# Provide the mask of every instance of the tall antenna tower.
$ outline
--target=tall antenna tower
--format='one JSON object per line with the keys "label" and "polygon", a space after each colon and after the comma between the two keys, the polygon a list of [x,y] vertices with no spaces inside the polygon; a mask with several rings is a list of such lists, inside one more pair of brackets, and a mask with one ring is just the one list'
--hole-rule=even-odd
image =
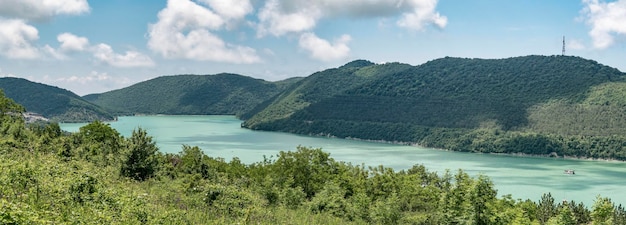
{"label": "tall antenna tower", "polygon": [[562,56],[566,55],[565,54],[565,38],[563,35],[563,41],[562,52]]}

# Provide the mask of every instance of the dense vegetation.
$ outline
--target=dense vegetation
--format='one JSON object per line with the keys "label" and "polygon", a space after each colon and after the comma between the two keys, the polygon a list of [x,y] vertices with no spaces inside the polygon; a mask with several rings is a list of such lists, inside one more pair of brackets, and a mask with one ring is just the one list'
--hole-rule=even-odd
{"label": "dense vegetation", "polygon": [[138,83],[129,87],[100,94],[85,95],[84,98],[113,112],[119,114],[185,114],[189,115],[208,114],[238,115],[253,108],[260,103],[272,97],[282,91],[285,87],[298,80],[297,78],[279,82],[269,82],[244,76],[232,74],[219,74],[215,75],[187,75],[165,76]]}
{"label": "dense vegetation", "polygon": [[396,63],[377,65],[356,61],[345,66],[316,73],[300,81],[279,95],[242,117],[245,121],[244,126],[253,129],[280,131],[307,134],[413,143],[458,151],[501,153],[515,153],[613,159],[626,160],[626,85],[624,73],[590,60],[567,56],[526,56],[504,59],[482,59],[442,58],[415,67]]}
{"label": "dense vegetation", "polygon": [[81,97],[69,91],[55,87],[29,81],[24,79],[6,77],[8,78],[0,78],[0,87],[8,97],[13,99],[17,102],[25,107],[27,111],[37,113],[47,118],[61,122],[80,122],[100,120],[110,120],[114,119],[111,115],[100,107],[82,99]]}
{"label": "dense vegetation", "polygon": [[320,149],[297,147],[296,151],[283,152],[249,165],[243,164],[236,158],[230,161],[205,155],[198,147],[184,146],[179,154],[162,154],[145,130],[137,129],[127,139],[106,124],[94,122],[82,127],[79,132],[71,134],[63,133],[57,124],[26,124],[20,115],[24,108],[0,94],[0,224],[569,224],[626,224],[626,210],[607,198],[598,196],[591,209],[577,202],[556,202],[548,192],[537,202],[513,199],[509,196],[499,197],[489,178],[481,175],[473,177],[462,171],[436,174],[419,165],[399,172],[382,166],[368,168],[336,161]]}

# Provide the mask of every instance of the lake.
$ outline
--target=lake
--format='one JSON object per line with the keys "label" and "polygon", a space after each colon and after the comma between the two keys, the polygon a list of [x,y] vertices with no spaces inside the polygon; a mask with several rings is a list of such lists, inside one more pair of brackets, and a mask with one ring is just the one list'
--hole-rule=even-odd
{"label": "lake", "polygon": [[[229,159],[237,156],[242,162],[249,163],[262,161],[264,156],[274,156],[280,151],[295,150],[297,145],[320,148],[329,153],[335,160],[349,162],[353,164],[371,166],[383,165],[398,170],[407,169],[416,164],[423,164],[430,170],[442,174],[448,169],[453,172],[462,169],[472,175],[485,174],[493,180],[499,196],[510,194],[516,199],[530,199],[537,202],[543,193],[551,192],[556,201],[571,200],[584,203],[590,208],[597,195],[609,197],[617,204],[626,205],[626,166],[625,162],[613,162],[497,155],[454,152],[411,146],[321,137],[313,137],[274,132],[256,131],[240,128],[241,121],[232,116],[138,116],[134,117],[120,117],[109,125],[128,138],[138,126],[144,129],[153,137],[162,152],[171,153],[180,152],[183,144],[200,147],[208,156]],[[71,124],[59,124],[63,130],[74,132],[85,124]],[[575,169],[576,175],[563,174],[565,169]]]}

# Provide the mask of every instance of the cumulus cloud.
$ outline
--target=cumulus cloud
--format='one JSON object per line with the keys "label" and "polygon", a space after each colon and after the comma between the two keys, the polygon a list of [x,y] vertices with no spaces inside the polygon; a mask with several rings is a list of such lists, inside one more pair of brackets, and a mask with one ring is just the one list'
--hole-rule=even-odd
{"label": "cumulus cloud", "polygon": [[52,85],[71,90],[79,95],[83,95],[95,93],[99,93],[128,86],[132,81],[126,77],[119,77],[111,75],[105,72],[91,71],[90,73],[82,75],[58,76],[54,76],[46,75],[42,77],[28,77],[28,79],[33,81]]}
{"label": "cumulus cloud", "polygon": [[349,35],[342,35],[339,39],[335,40],[332,44],[326,40],[319,38],[315,34],[311,33],[306,33],[301,35],[299,42],[300,47],[310,52],[312,58],[324,61],[328,61],[340,59],[345,58],[350,53],[350,49],[347,45],[351,38]]}
{"label": "cumulus cloud", "polygon": [[606,2],[599,0],[583,0],[585,7],[581,12],[584,19],[591,27],[589,34],[592,39],[593,48],[604,49],[609,47],[615,43],[615,35],[626,35],[626,0],[620,0],[613,2]]}
{"label": "cumulus cloud", "polygon": [[59,51],[46,45],[45,50],[48,54],[58,59],[62,59],[67,58],[61,52],[87,52],[93,54],[94,59],[102,63],[115,67],[120,67],[124,68],[133,67],[150,67],[156,65],[150,57],[139,52],[130,50],[122,54],[116,53],[110,45],[102,43],[91,46],[87,38],[78,36],[71,33],[62,33],[57,36],[57,39],[60,44]]}
{"label": "cumulus cloud", "polygon": [[28,24],[27,21],[39,21],[48,20],[59,15],[75,15],[85,13],[89,11],[89,6],[86,0],[0,0],[0,54],[8,58],[21,59],[34,59],[39,58],[43,55],[47,55],[57,58],[65,57],[47,45],[40,49],[35,46],[34,42],[39,40],[38,32],[37,28]]}
{"label": "cumulus cloud", "polygon": [[321,18],[322,14],[320,9],[315,5],[314,1],[309,4],[303,2],[302,7],[283,7],[286,5],[291,5],[292,3],[285,4],[285,1],[275,0],[269,0],[258,14],[260,24],[257,31],[257,35],[260,37],[270,34],[276,36],[280,36],[290,32],[300,32],[309,30],[315,27],[317,20]]}
{"label": "cumulus cloud", "polygon": [[227,21],[235,21],[242,20],[245,16],[253,11],[253,7],[249,0],[202,0],[200,1],[208,5],[218,14]]}
{"label": "cumulus cloud", "polygon": [[315,27],[317,21],[324,17],[335,17],[339,16],[372,18],[383,17],[392,17],[399,16],[400,18],[397,22],[397,26],[412,30],[423,30],[426,25],[433,25],[440,28],[444,28],[447,24],[447,18],[436,11],[437,0],[328,0],[268,0],[258,13],[259,21],[257,35],[261,37],[270,34],[276,36],[280,36],[292,32],[299,32],[308,31]]}
{"label": "cumulus cloud", "polygon": [[93,52],[94,58],[109,65],[116,67],[147,67],[154,66],[154,63],[151,58],[136,51],[126,51],[125,54],[121,54],[115,53],[109,45],[101,43],[93,47]]}
{"label": "cumulus cloud", "polygon": [[[230,44],[226,42],[211,32],[225,29],[229,21],[241,19],[248,13],[252,11],[249,0],[238,0],[233,2],[225,1],[202,0],[207,5],[201,5],[190,0],[168,0],[167,7],[158,13],[158,22],[150,25],[148,35],[148,47],[153,51],[167,58],[183,58],[197,60],[222,62],[237,63],[255,63],[261,61],[254,49],[248,47]],[[213,10],[207,8],[211,6]]]}
{"label": "cumulus cloud", "polygon": [[89,12],[89,6],[86,0],[0,0],[0,16],[12,18],[18,18],[26,20],[47,20],[59,15],[76,15]]}
{"label": "cumulus cloud", "polygon": [[583,50],[585,49],[585,45],[579,40],[575,39],[573,39],[566,42],[566,47],[567,49],[576,50]]}
{"label": "cumulus cloud", "polygon": [[67,59],[67,56],[52,47],[48,45],[45,45],[41,50],[42,53],[46,55],[55,59],[62,60]]}
{"label": "cumulus cloud", "polygon": [[423,30],[426,24],[430,24],[434,25],[439,28],[444,28],[447,24],[447,17],[441,15],[437,12],[435,10],[438,0],[411,0],[408,4],[412,6],[413,10],[408,13],[404,13],[402,18],[397,22],[398,26],[414,30]]}
{"label": "cumulus cloud", "polygon": [[34,27],[25,23],[23,20],[13,19],[6,20],[0,18],[0,54],[8,58],[19,59],[33,59],[39,57],[39,50],[31,43],[39,39],[38,30]]}
{"label": "cumulus cloud", "polygon": [[83,37],[79,37],[73,34],[69,33],[62,33],[57,36],[57,40],[61,43],[60,49],[63,51],[70,52],[74,51],[78,52],[83,51],[89,46],[89,42],[87,38]]}

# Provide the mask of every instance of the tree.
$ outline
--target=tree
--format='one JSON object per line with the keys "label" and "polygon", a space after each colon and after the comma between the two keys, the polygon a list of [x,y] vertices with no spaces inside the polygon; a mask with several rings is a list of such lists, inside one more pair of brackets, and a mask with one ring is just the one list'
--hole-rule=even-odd
{"label": "tree", "polygon": [[599,225],[609,224],[613,224],[614,206],[610,199],[608,198],[604,198],[600,196],[597,196],[595,201],[592,207],[591,217],[594,225],[598,224]]}
{"label": "tree", "polygon": [[179,153],[182,165],[182,169],[183,173],[192,174],[201,174],[204,178],[208,178],[208,166],[205,161],[206,156],[199,147],[195,146],[192,147],[188,145],[183,145],[183,149],[181,153]]}
{"label": "tree", "polygon": [[472,204],[474,211],[474,223],[480,225],[489,224],[490,213],[489,205],[493,203],[496,199],[497,195],[497,191],[493,187],[493,183],[487,176],[483,175],[479,175],[471,191]]}
{"label": "tree", "polygon": [[75,140],[74,142],[80,147],[78,153],[82,157],[97,164],[106,166],[113,164],[114,161],[118,159],[118,156],[122,147],[122,137],[115,129],[111,128],[109,124],[106,124],[99,121],[95,121],[80,128],[78,133],[74,136]]}
{"label": "tree", "polygon": [[12,100],[12,99],[5,97],[4,92],[0,89],[0,136],[9,136],[8,140],[4,140],[0,141],[0,143],[17,141],[25,139],[25,135],[24,120],[21,113],[25,112],[25,108]]}
{"label": "tree", "polygon": [[552,217],[557,213],[557,208],[554,199],[551,195],[551,193],[548,193],[543,195],[538,205],[537,217],[541,224],[544,224]]}
{"label": "tree", "polygon": [[443,223],[450,224],[470,224],[474,218],[474,206],[472,203],[470,198],[474,181],[468,174],[459,169],[457,173],[454,176],[454,184],[450,186],[450,189],[447,189],[442,198],[441,211],[443,214]]}
{"label": "tree", "polygon": [[25,112],[25,108],[22,106],[18,104],[11,99],[5,96],[4,92],[0,89],[0,115],[3,119],[6,117],[13,117],[17,116],[21,118],[21,113]]}
{"label": "tree", "polygon": [[274,164],[274,168],[276,172],[278,182],[284,184],[287,182],[293,182],[290,186],[293,188],[298,187],[302,188],[308,199],[310,199],[319,191],[321,191],[325,184],[329,179],[331,173],[336,166],[335,161],[331,158],[329,153],[323,152],[320,148],[315,149],[298,146],[296,152],[287,152],[281,151],[278,156],[278,160]]}
{"label": "tree", "polygon": [[142,181],[152,177],[156,172],[158,168],[158,148],[150,135],[149,137],[146,131],[140,128],[133,131],[131,138],[128,141],[128,153],[121,167],[121,173],[123,176],[131,178],[135,180]]}

